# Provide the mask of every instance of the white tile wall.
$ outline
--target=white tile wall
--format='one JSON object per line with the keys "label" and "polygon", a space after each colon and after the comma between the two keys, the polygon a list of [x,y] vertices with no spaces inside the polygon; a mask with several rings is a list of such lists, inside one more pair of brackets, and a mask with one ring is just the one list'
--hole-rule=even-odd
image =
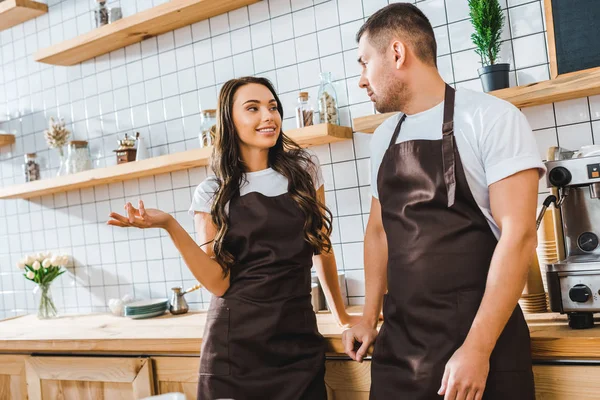
{"label": "white tile wall", "polygon": [[[0,148],[0,185],[23,182],[20,163],[25,152],[38,152],[43,178],[53,175],[58,165],[57,155],[47,149],[42,133],[50,116],[64,116],[75,139],[88,140],[96,167],[115,164],[113,151],[118,136],[138,130],[146,139],[153,156],[197,147],[200,109],[215,108],[219,85],[231,78],[255,73],[272,79],[285,105],[285,127],[294,126],[293,112],[298,90],[307,90],[315,97],[321,71],[331,71],[342,107],[342,121],[347,124],[355,117],[372,114],[373,108],[364,92],[357,87],[359,71],[357,67],[355,33],[369,15],[387,4],[388,0],[266,0],[129,46],[72,67],[58,67],[32,62],[32,54],[39,49],[92,29],[94,0],[48,0],[50,13],[0,33],[0,128],[18,135],[14,146]],[[172,213],[190,234],[194,234],[193,222],[186,213],[194,187],[207,176],[206,167],[25,200],[0,200],[0,319],[35,310],[30,286],[13,266],[23,253],[58,249],[74,256],[68,272],[55,283],[54,294],[63,312],[105,311],[107,300],[128,293],[138,297],[165,297],[169,288],[176,285],[191,286],[196,282],[164,232],[114,229],[105,225],[109,212],[141,197],[148,207],[159,207]],[[339,269],[345,271],[350,305],[364,301],[363,237],[370,204],[369,135],[356,133],[353,140],[314,148],[322,164],[325,181],[326,200],[334,216],[333,242]],[[415,2],[431,20],[438,43],[438,65],[443,78],[458,87],[482,90],[477,75],[479,60],[470,41],[471,28],[466,0],[427,0]],[[502,61],[512,63],[511,82],[523,84],[549,79],[541,0],[501,0],[507,20],[503,34]],[[600,140],[600,96],[523,109],[534,131],[543,158],[548,146],[559,145],[573,148]],[[167,0],[120,0],[125,17],[150,8]],[[187,296],[193,307],[206,307],[211,295],[204,289]]]}

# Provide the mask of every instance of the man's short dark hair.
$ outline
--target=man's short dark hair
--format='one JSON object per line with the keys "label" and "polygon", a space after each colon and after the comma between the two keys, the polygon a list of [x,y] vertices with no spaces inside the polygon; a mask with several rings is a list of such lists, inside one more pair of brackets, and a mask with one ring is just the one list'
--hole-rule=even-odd
{"label": "man's short dark hair", "polygon": [[358,43],[361,37],[367,32],[369,41],[373,45],[380,51],[384,51],[394,36],[395,35],[406,41],[412,48],[417,57],[423,62],[437,65],[437,46],[433,29],[429,20],[419,8],[412,4],[408,3],[393,3],[379,10],[370,17],[368,19],[359,30],[356,37]]}

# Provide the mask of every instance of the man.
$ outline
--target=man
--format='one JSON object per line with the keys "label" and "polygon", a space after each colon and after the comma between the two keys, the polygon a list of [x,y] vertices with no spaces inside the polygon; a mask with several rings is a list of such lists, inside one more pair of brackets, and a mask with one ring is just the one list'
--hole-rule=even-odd
{"label": "man", "polygon": [[[426,16],[415,6],[403,2],[385,7],[370,17],[357,34],[359,61],[363,71],[358,85],[365,89],[379,112],[399,111],[376,130],[371,143],[372,181],[373,198],[365,239],[366,297],[362,321],[343,333],[345,352],[360,363],[374,340],[371,399],[382,400],[399,399],[416,400],[427,399],[466,400],[478,399],[521,400],[535,399],[531,364],[529,332],[518,302],[536,245],[535,218],[538,182],[544,170],[531,130],[524,116],[511,104],[487,94],[461,89],[456,92],[441,79],[436,67],[436,45],[433,30]],[[378,334],[375,328],[383,301],[384,322]],[[356,352],[355,341],[362,343]]]}

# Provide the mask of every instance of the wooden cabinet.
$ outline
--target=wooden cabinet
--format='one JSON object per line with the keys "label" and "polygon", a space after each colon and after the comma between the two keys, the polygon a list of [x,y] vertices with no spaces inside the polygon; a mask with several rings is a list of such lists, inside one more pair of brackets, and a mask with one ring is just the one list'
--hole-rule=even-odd
{"label": "wooden cabinet", "polygon": [[0,355],[0,399],[21,400],[27,399],[27,392],[25,370],[25,361],[28,356],[22,355]]}
{"label": "wooden cabinet", "polygon": [[198,356],[194,357],[154,357],[153,359],[156,382],[157,384],[158,394],[163,394],[173,392],[184,393],[188,399],[195,399],[197,395],[197,390],[200,358]]}
{"label": "wooden cabinet", "polygon": [[[366,361],[361,364],[348,360],[327,360],[325,381],[329,400],[368,400],[370,387],[370,362]],[[190,399],[195,398],[197,394],[199,363],[199,357],[153,357],[154,369],[159,395],[171,392],[178,392],[183,393]]]}
{"label": "wooden cabinet", "polygon": [[360,364],[354,361],[348,360],[327,360],[325,378],[328,400],[368,400],[371,381],[371,361],[365,361]]}
{"label": "wooden cabinet", "polygon": [[600,366],[596,365],[534,365],[533,369],[534,373],[536,390],[536,400],[569,400],[573,399],[582,400],[587,400],[598,399],[600,395]]}
{"label": "wooden cabinet", "polygon": [[71,400],[91,399],[98,400],[132,400],[147,397],[154,394],[154,386],[151,360],[146,358],[80,357],[55,357],[33,356],[25,359],[27,390],[30,400],[52,400],[56,399]]}

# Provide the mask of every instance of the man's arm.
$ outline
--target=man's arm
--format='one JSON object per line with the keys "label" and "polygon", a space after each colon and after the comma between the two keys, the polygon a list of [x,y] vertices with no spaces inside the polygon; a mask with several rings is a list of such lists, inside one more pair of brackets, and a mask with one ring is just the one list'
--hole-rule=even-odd
{"label": "man's arm", "polygon": [[[365,295],[365,304],[361,322],[343,333],[342,338],[345,351],[352,359],[361,362],[367,351],[377,335],[376,328],[382,305],[382,299],[387,287],[387,267],[388,255],[387,238],[383,227],[380,201],[373,197],[364,242]],[[358,351],[353,350],[355,342],[362,343]]]}
{"label": "man's arm", "polygon": [[489,358],[499,337],[516,306],[526,282],[529,264],[534,256],[537,241],[535,224],[539,173],[537,169],[528,169],[501,180],[489,186],[491,212],[502,233],[491,261],[484,295],[481,304],[465,341],[447,364],[440,392],[446,394],[446,398],[454,399],[458,393],[458,398],[463,398],[465,391],[477,391],[476,399],[481,399],[489,369]]}

